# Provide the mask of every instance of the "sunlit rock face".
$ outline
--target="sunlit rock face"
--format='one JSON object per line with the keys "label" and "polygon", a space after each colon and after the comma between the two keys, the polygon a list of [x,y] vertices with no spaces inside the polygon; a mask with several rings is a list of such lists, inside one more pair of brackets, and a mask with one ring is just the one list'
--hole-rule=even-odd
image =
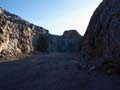
{"label": "sunlit rock face", "polygon": [[103,1],[95,11],[91,19],[88,27],[84,37],[83,38],[82,53],[83,53],[91,57],[98,57],[106,55],[110,56],[119,55],[120,53],[120,0],[103,0]]}
{"label": "sunlit rock face", "polygon": [[38,48],[35,48],[35,46],[33,42],[41,43],[42,45],[42,42],[37,42],[37,39],[33,39],[36,37],[38,38],[42,36],[43,35],[48,33],[48,30],[45,29],[41,27],[39,27],[30,23],[15,15],[8,12],[1,8],[0,9],[0,51],[1,55],[6,55],[10,56],[15,55],[26,53],[26,54],[32,52],[36,49],[37,49],[40,51]]}

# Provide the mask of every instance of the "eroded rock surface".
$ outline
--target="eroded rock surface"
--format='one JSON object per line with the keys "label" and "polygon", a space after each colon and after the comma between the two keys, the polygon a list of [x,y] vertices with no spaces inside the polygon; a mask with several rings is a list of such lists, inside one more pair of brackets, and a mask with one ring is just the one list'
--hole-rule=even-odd
{"label": "eroded rock surface", "polygon": [[111,56],[118,55],[116,56],[120,55],[120,0],[103,0],[103,1],[96,10],[93,15],[90,22],[84,37],[83,41],[83,45],[82,52],[93,58],[94,57],[99,57],[107,55],[109,56],[113,55]]}
{"label": "eroded rock surface", "polygon": [[1,8],[0,9],[0,51],[2,55],[16,55],[25,53],[29,53],[34,51],[34,47],[33,42],[34,42],[38,39],[34,39],[35,37],[39,38],[40,36],[48,33],[48,30],[38,26],[32,24],[28,22],[13,14],[12,14]]}

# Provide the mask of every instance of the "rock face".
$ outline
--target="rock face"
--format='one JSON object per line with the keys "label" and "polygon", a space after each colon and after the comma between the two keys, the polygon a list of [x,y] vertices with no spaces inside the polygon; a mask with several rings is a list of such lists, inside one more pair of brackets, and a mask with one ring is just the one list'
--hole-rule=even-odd
{"label": "rock face", "polygon": [[119,56],[120,54],[120,0],[103,0],[103,1],[95,11],[92,17],[84,37],[83,36],[82,53],[83,53],[91,57],[99,57],[107,55],[110,56]]}
{"label": "rock face", "polygon": [[[77,45],[79,45],[78,43],[80,42],[81,36],[76,34],[76,36],[72,37],[71,38],[72,34],[71,30],[69,35],[69,33],[68,33],[65,35],[61,36],[53,35],[49,34],[48,30],[38,26],[32,24],[15,15],[10,13],[2,8],[0,8],[0,52],[2,56],[6,56],[6,55],[10,56],[22,54],[27,54],[33,52],[39,51],[40,52],[50,52],[54,51],[58,52],[59,51],[63,51],[63,49],[67,51],[67,50],[69,47],[75,49],[75,50],[80,49],[72,44],[75,42],[77,42]],[[75,34],[75,31],[74,32]],[[69,36],[71,37],[68,37]]]}
{"label": "rock face", "polygon": [[[48,30],[45,29],[41,27],[36,26],[28,22],[13,14],[12,14],[1,8],[0,9],[0,51],[2,55],[16,55],[25,53],[29,53],[34,51],[36,46],[35,46],[33,42],[37,42],[38,46],[39,45],[37,40],[38,39],[42,36],[40,35],[43,35],[48,33]],[[36,39],[34,38],[38,38]],[[39,43],[41,43],[40,41]]]}
{"label": "rock face", "polygon": [[60,52],[79,52],[80,51],[81,43],[82,36],[80,35],[79,34],[76,30],[68,30],[70,31],[65,31],[62,36],[53,35],[49,35],[47,36],[48,44],[48,48],[49,46],[48,51],[51,52],[57,52],[55,51]]}

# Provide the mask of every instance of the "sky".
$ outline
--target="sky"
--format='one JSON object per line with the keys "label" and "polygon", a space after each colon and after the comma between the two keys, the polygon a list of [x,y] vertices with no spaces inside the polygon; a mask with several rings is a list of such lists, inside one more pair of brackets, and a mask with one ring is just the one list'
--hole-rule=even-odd
{"label": "sky", "polygon": [[0,0],[0,7],[1,7],[12,13],[13,13],[34,24],[37,25],[41,26],[49,30],[49,32],[53,34],[62,35],[65,30],[69,30],[74,29],[78,31],[81,35],[85,35],[84,34],[88,25],[90,19],[93,13],[97,7],[102,1],[103,0]]}

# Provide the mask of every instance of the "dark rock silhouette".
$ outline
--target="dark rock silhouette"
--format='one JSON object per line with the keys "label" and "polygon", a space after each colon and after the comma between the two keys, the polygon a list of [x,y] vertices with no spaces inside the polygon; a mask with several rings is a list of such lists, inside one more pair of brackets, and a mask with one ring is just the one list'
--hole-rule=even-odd
{"label": "dark rock silhouette", "polygon": [[83,52],[89,56],[92,57],[99,57],[107,55],[111,56],[112,55],[113,57],[113,53],[115,55],[119,55],[120,53],[120,0],[103,0],[103,1],[95,11],[91,19],[88,27],[84,37],[83,38],[83,43],[82,52]]}
{"label": "dark rock silhouette", "polygon": [[119,70],[120,70],[120,36],[120,0],[103,0],[103,1],[95,11],[90,21],[89,25],[85,34],[83,38],[82,44],[82,48],[81,53],[83,54],[82,57],[87,60],[91,60],[94,65],[95,65],[97,70],[102,70],[106,73],[111,74],[116,74],[114,73],[120,74]]}

